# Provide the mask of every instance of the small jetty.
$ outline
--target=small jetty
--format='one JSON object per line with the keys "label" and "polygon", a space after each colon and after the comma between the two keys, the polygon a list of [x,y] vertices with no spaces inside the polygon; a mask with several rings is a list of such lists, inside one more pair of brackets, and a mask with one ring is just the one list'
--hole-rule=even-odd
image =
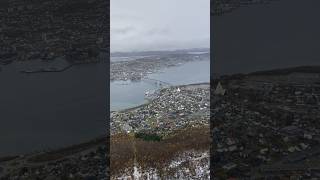
{"label": "small jetty", "polygon": [[64,57],[60,57],[51,61],[35,60],[28,62],[27,61],[25,65],[23,65],[24,68],[19,72],[24,73],[36,73],[55,72],[61,72],[66,70],[72,67],[75,64],[68,62]]}
{"label": "small jetty", "polygon": [[56,67],[40,68],[38,68],[30,70],[22,70],[19,72],[26,73],[36,73],[51,72],[61,72],[66,70],[72,67],[73,65],[71,64],[69,65],[68,65],[64,67],[60,68]]}

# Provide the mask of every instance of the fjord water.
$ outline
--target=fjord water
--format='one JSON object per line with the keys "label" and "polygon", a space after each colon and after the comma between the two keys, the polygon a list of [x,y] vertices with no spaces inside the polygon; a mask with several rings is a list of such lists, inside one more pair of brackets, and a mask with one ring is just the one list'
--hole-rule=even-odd
{"label": "fjord water", "polygon": [[[36,151],[61,148],[91,140],[99,136],[106,134],[106,130],[107,86],[105,82],[108,77],[105,63],[93,64],[87,64],[74,66],[62,72],[35,73],[29,74],[19,72],[25,69],[25,63],[14,63],[1,67],[0,78],[0,129],[0,157],[4,156],[30,153]],[[145,103],[145,92],[153,89],[161,88],[150,81],[131,82],[115,81],[110,84],[111,110],[119,110],[136,106]],[[164,69],[160,72],[149,75],[148,78],[155,79],[170,83],[170,85],[177,85],[206,82],[209,82],[209,61],[195,61],[169,68]]]}
{"label": "fjord water", "polygon": [[[110,83],[110,110],[113,111],[121,110],[133,107],[142,104],[146,102],[145,97],[145,92],[155,90],[160,88],[154,81],[144,80],[139,82],[123,81],[114,81]],[[149,79],[162,81],[170,84],[171,85],[180,85],[197,83],[210,82],[210,62],[208,58],[208,60],[194,61],[161,70],[161,71],[156,73],[150,74],[146,77]]]}
{"label": "fjord water", "polygon": [[86,64],[74,66],[62,72],[55,72],[26,74],[19,71],[26,67],[20,63],[13,63],[2,67],[0,74],[0,124],[0,156],[14,155],[22,153],[29,153],[34,151],[45,150],[49,148],[58,148],[76,144],[91,140],[106,133],[106,109],[107,105],[106,94],[106,90],[107,86],[104,82],[107,77],[106,63],[92,64]]}

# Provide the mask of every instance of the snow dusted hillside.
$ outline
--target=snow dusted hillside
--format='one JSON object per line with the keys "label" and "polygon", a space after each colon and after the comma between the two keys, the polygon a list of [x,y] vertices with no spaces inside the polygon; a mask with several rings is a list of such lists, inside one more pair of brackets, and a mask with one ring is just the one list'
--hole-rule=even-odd
{"label": "snow dusted hillside", "polygon": [[114,175],[110,178],[116,180],[143,180],[178,179],[210,179],[209,160],[209,151],[188,151],[182,153],[178,155],[169,163],[162,169],[158,169],[150,167],[151,168],[143,168],[136,163],[134,167],[126,169],[125,173],[122,173],[118,175]]}

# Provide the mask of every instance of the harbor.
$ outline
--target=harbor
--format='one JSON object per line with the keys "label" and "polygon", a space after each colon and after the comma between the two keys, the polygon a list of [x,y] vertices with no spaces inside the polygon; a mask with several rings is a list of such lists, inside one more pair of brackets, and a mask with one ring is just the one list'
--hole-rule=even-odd
{"label": "harbor", "polygon": [[188,62],[183,64],[171,67],[164,68],[154,73],[149,74],[138,81],[133,81],[129,80],[123,81],[119,80],[110,82],[110,94],[111,102],[110,107],[111,111],[121,110],[137,106],[143,104],[147,102],[146,98],[146,92],[153,92],[159,89],[171,86],[189,84],[205,82],[209,82],[210,65],[210,61],[208,58],[207,60],[195,61]]}

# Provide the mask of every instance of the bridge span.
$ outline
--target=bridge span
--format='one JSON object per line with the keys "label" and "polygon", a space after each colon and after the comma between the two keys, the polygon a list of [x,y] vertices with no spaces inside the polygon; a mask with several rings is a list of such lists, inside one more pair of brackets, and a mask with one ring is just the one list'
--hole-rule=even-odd
{"label": "bridge span", "polygon": [[172,85],[170,83],[155,79],[149,78],[143,78],[142,80],[149,83],[155,84],[156,86],[167,87]]}

